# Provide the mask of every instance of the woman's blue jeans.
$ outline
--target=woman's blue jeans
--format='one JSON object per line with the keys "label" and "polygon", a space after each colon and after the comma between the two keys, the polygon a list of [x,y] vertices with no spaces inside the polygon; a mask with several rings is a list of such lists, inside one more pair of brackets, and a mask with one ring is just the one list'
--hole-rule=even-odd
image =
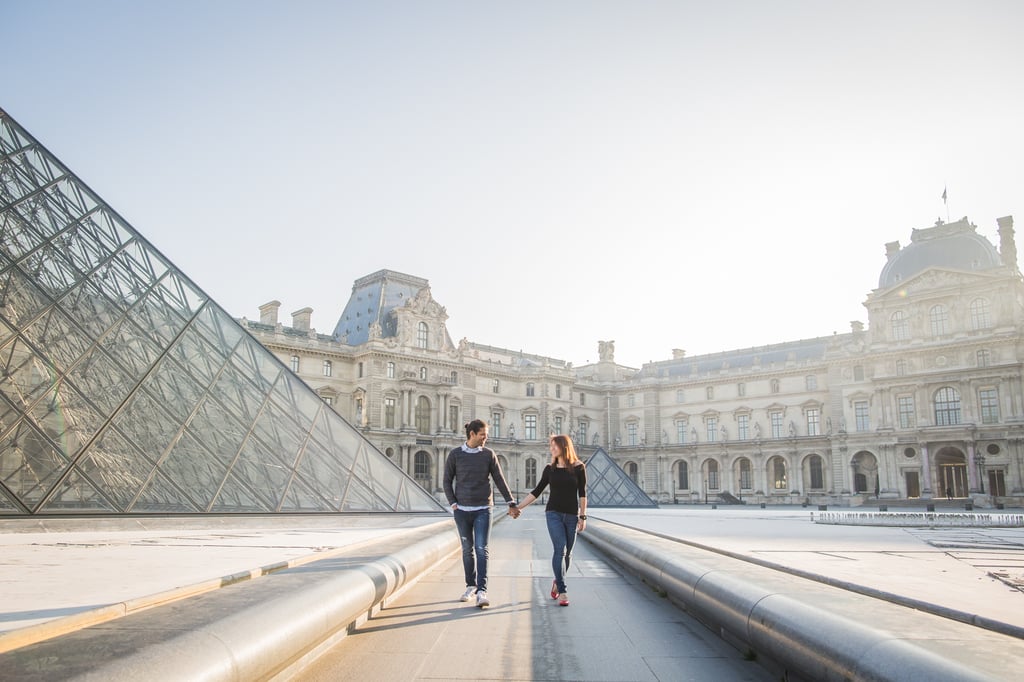
{"label": "woman's blue jeans", "polygon": [[454,510],[454,518],[461,543],[466,586],[470,587],[475,585],[478,591],[487,591],[487,573],[489,552],[488,547],[489,535],[491,527],[491,509],[487,508],[475,511]]}
{"label": "woman's blue jeans", "polygon": [[552,567],[558,593],[563,593],[567,591],[565,583],[565,574],[570,567],[572,551],[576,539],[578,519],[577,515],[551,511],[546,511],[547,528],[553,545]]}

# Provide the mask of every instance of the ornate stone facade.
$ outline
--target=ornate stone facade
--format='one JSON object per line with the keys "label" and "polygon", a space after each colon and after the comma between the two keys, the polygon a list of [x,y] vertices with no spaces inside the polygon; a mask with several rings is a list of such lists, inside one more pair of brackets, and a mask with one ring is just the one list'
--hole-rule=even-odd
{"label": "ornate stone facade", "polygon": [[[598,341],[599,363],[576,368],[566,361],[461,340],[456,347],[447,335],[445,309],[433,300],[426,280],[385,270],[358,280],[335,335],[317,334],[308,324],[308,309],[297,312],[291,328],[277,323],[275,302],[261,307],[261,323],[243,321],[257,338],[429,491],[440,491],[443,456],[463,440],[462,423],[479,416],[491,422],[491,443],[501,457],[510,483],[520,494],[531,488],[548,458],[546,437],[553,432],[571,434],[584,457],[601,445],[650,496],[661,503],[731,502],[859,505],[877,500],[955,498],[981,505],[1024,502],[1024,398],[1022,394],[1024,291],[1009,217],[1000,219],[999,252],[966,220],[913,231],[911,245],[890,244],[878,287],[866,299],[869,327],[854,321],[848,333],[692,357],[675,348],[671,358],[631,369],[614,363],[614,341]],[[353,326],[350,311],[358,309],[364,323]],[[342,343],[356,335],[360,343]]]}

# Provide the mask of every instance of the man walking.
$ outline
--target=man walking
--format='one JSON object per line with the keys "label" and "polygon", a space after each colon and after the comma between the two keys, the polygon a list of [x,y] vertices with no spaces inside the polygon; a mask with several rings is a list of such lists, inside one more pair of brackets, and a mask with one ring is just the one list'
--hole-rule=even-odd
{"label": "man walking", "polygon": [[494,451],[485,446],[488,435],[488,425],[478,418],[465,425],[467,439],[464,444],[452,450],[446,458],[443,484],[447,501],[453,510],[455,523],[461,540],[466,589],[460,598],[464,603],[476,595],[476,605],[481,608],[489,606],[487,591],[488,544],[493,506],[492,480],[510,507],[509,513],[514,519],[520,515]]}

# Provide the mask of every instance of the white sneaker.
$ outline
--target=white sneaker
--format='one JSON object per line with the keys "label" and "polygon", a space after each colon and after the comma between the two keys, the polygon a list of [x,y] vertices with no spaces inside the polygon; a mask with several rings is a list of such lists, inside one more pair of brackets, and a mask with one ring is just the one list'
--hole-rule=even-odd
{"label": "white sneaker", "polygon": [[460,598],[460,602],[466,602],[470,600],[476,592],[476,586],[469,586]]}
{"label": "white sneaker", "polygon": [[490,605],[490,603],[487,597],[487,593],[484,591],[478,591],[476,597],[476,603],[477,607],[482,608],[486,607]]}

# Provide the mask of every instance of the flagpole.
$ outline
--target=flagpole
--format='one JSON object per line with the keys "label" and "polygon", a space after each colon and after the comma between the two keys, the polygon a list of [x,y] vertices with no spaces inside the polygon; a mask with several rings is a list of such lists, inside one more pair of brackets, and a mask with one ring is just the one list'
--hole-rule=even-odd
{"label": "flagpole", "polygon": [[947,218],[946,223],[949,224],[949,211],[948,200],[947,187],[944,183],[944,190],[941,197],[944,203],[946,210]]}

